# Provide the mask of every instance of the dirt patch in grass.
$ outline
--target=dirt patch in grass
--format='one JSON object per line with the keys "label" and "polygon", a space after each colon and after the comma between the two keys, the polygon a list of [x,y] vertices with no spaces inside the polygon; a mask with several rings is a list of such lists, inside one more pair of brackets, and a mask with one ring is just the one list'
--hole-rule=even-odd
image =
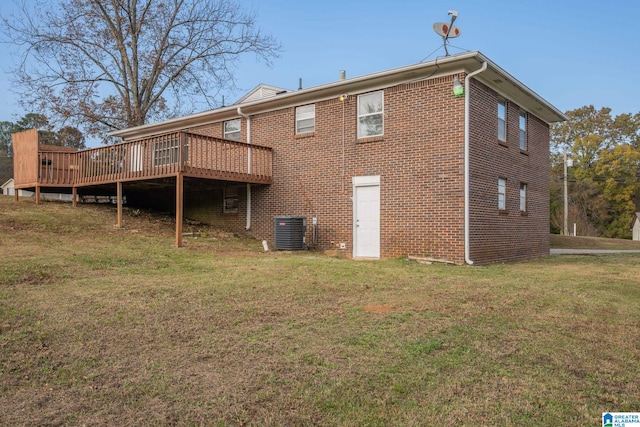
{"label": "dirt patch in grass", "polygon": [[389,306],[379,305],[368,305],[364,307],[365,312],[380,313],[389,313],[395,310],[391,307]]}

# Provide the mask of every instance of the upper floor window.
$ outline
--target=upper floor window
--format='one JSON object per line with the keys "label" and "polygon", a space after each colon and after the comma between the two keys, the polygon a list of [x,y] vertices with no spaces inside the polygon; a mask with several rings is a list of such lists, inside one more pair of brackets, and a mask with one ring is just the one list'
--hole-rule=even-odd
{"label": "upper floor window", "polygon": [[527,149],[527,112],[520,112],[519,119],[519,144],[521,150],[526,151]]}
{"label": "upper floor window", "polygon": [[499,100],[497,109],[498,127],[498,140],[506,143],[506,101],[502,100]]}
{"label": "upper floor window", "polygon": [[241,137],[240,131],[241,127],[241,123],[240,119],[233,119],[235,120],[224,121],[224,139],[234,140],[236,141],[240,141]]}
{"label": "upper floor window", "polygon": [[505,210],[506,208],[506,179],[502,178],[498,178],[498,209],[501,210]]}
{"label": "upper floor window", "polygon": [[315,128],[315,104],[311,104],[309,105],[301,106],[296,108],[296,134],[308,133],[309,132],[314,132]]}
{"label": "upper floor window", "polygon": [[358,97],[358,138],[364,138],[384,135],[384,104],[383,91],[378,91],[360,95]]}
{"label": "upper floor window", "polygon": [[526,212],[527,208],[527,184],[525,183],[521,183],[520,186],[520,211],[522,212]]}

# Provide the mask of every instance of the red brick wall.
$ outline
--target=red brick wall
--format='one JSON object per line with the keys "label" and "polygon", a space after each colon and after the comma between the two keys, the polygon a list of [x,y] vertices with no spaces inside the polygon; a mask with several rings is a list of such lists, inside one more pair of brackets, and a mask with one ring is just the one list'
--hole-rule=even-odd
{"label": "red brick wall", "polygon": [[[498,141],[497,132],[497,105],[499,98],[496,92],[482,84],[474,81],[471,94],[470,157],[470,259],[478,263],[508,261],[549,255],[549,129],[547,124],[530,113],[527,118],[528,150],[524,153],[519,146],[519,121],[520,107],[507,99],[507,143]],[[498,178],[506,178],[506,210],[498,211]],[[519,198],[520,183],[527,183],[527,213],[520,213]]]}
{"label": "red brick wall", "polygon": [[199,221],[219,228],[224,230],[240,232],[244,229],[246,222],[245,211],[246,213],[246,184],[230,185],[237,188],[239,200],[238,213],[223,213],[223,200],[224,190],[222,186],[218,188],[214,189],[207,188],[203,189],[188,182],[185,186],[184,203],[184,210],[186,218]]}
{"label": "red brick wall", "polygon": [[[344,256],[352,255],[353,227],[352,176],[380,175],[381,256],[385,258],[411,255],[432,257],[464,263],[464,97],[457,98],[452,95],[453,75],[384,89],[384,136],[363,141],[357,139],[357,94],[353,94],[345,101],[331,99],[316,103],[315,133],[295,136],[295,107],[251,116],[251,143],[273,147],[273,185],[252,187],[252,235],[273,245],[274,216],[287,215],[307,217],[308,223],[307,240],[311,235],[311,218],[318,218],[319,249],[337,249],[340,243],[345,243]],[[471,125],[471,259],[478,263],[496,262],[548,254],[548,126],[533,116],[529,116],[529,151],[521,154],[518,143],[518,106],[508,102],[508,143],[505,147],[497,142],[497,94],[478,82],[472,86]],[[497,209],[497,181],[499,176],[507,179],[507,214],[500,214]],[[528,211],[526,217],[519,213],[519,182],[528,183]],[[217,123],[197,131],[222,138],[222,125]],[[241,206],[236,220],[224,223],[242,225],[246,222],[244,195],[241,195]],[[242,140],[246,141],[246,120],[242,118]]]}
{"label": "red brick wall", "polygon": [[345,256],[352,253],[353,227],[352,176],[381,175],[381,256],[385,258],[410,255],[429,256],[463,262],[463,158],[464,100],[453,96],[451,90],[452,76],[386,88],[384,94],[384,137],[357,141],[357,94],[351,95],[344,103],[337,99],[316,102],[316,126],[314,134],[305,137],[295,135],[295,108],[252,116],[252,143],[272,146],[274,150],[274,184],[268,187],[254,188],[252,231],[258,237],[273,241],[273,216],[292,215],[318,219],[319,235],[318,247],[322,249],[337,248],[340,242],[346,243]]}

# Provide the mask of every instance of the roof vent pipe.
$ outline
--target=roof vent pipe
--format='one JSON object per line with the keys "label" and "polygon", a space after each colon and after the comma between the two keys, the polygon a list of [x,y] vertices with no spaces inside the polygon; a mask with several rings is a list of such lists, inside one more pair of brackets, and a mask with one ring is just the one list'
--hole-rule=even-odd
{"label": "roof vent pipe", "polygon": [[345,70],[341,70],[340,73],[340,80],[345,80],[346,78],[346,72]]}
{"label": "roof vent pipe", "polygon": [[302,90],[303,86],[302,88],[302,78],[299,78],[299,85],[298,90]]}

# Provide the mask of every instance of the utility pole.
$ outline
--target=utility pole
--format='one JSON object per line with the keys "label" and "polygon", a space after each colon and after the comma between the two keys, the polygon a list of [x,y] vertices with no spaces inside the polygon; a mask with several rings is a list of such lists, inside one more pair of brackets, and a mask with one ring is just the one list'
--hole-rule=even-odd
{"label": "utility pole", "polygon": [[568,166],[572,166],[573,162],[571,159],[567,159],[567,153],[565,148],[564,155],[564,226],[563,233],[565,236],[569,235],[568,226],[568,187],[567,170]]}

